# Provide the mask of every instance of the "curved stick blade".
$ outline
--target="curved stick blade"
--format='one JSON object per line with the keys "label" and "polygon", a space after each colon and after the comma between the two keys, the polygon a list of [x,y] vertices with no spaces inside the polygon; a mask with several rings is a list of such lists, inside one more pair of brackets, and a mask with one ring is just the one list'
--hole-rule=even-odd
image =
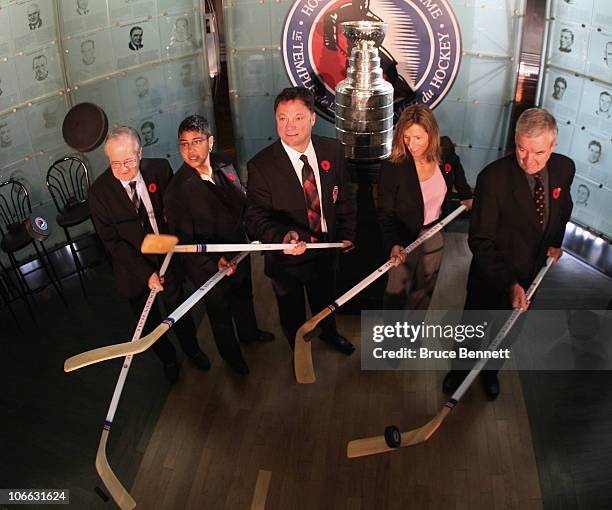
{"label": "curved stick blade", "polygon": [[95,465],[97,471],[105,486],[121,510],[133,510],[137,504],[118,479],[110,467],[106,455],[106,447],[109,431],[105,428],[102,433],[96,457]]}
{"label": "curved stick blade", "polygon": [[78,354],[67,359],[64,364],[64,372],[70,372],[95,363],[119,357],[123,357],[140,353],[146,350],[154,344],[170,327],[165,323],[161,323],[152,332],[138,340],[98,348]]}
{"label": "curved stick blade", "polygon": [[[445,405],[431,420],[421,427],[402,433],[400,447],[414,446],[427,441],[438,429],[446,417],[450,413],[451,408]],[[350,441],[347,446],[347,458],[353,458],[389,452],[397,450],[397,448],[392,448],[387,445],[384,436],[376,436]]]}
{"label": "curved stick blade", "polygon": [[300,332],[304,327],[303,325],[296,335],[294,351],[294,368],[296,380],[299,384],[310,384],[315,382],[316,378],[313,365],[311,347],[311,342],[304,341],[304,333],[300,334]]}
{"label": "curved stick blade", "polygon": [[297,382],[301,384],[307,384],[314,383],[316,379],[313,365],[310,339],[306,340],[306,337],[315,330],[318,324],[325,318],[332,313],[335,309],[330,305],[303,324],[297,331],[295,340],[294,357],[294,369]]}
{"label": "curved stick blade", "polygon": [[178,237],[171,235],[165,235],[161,234],[157,235],[153,234],[147,234],[144,239],[141,246],[141,252],[145,254],[164,254],[172,251],[178,242]]}

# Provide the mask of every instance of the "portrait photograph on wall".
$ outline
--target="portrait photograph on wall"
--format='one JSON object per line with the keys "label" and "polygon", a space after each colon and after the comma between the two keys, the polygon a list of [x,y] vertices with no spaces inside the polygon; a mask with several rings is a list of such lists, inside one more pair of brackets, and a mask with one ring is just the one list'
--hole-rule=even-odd
{"label": "portrait photograph on wall", "polygon": [[106,0],[65,0],[61,2],[63,26],[64,33],[68,36],[72,36],[95,29],[107,27],[109,23],[106,5]]}

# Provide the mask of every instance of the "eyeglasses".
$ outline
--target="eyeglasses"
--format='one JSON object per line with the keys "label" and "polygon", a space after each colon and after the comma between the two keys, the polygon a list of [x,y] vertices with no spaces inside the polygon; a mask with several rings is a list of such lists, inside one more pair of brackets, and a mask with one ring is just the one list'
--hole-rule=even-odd
{"label": "eyeglasses", "polygon": [[131,158],[122,162],[118,161],[111,162],[110,166],[114,170],[120,170],[124,168],[132,169],[136,167],[138,163],[138,162],[137,158]]}
{"label": "eyeglasses", "polygon": [[191,147],[197,147],[201,146],[204,142],[208,141],[208,138],[197,138],[190,141],[192,142],[186,141],[179,141],[179,149],[182,150],[186,150],[190,148]]}

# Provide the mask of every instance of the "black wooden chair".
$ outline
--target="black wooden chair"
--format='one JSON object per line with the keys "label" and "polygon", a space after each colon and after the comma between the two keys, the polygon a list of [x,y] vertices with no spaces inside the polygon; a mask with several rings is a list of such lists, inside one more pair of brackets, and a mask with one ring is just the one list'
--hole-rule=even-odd
{"label": "black wooden chair", "polygon": [[3,263],[0,260],[0,309],[6,306],[13,318],[15,324],[21,329],[16,315],[12,305],[14,301],[20,298],[23,298],[33,322],[37,323],[36,317],[27,296],[22,294],[16,286]]}
{"label": "black wooden chair", "polygon": [[[21,182],[10,180],[0,184],[0,233],[2,237],[0,247],[7,255],[17,279],[19,285],[24,294],[33,296],[34,291],[27,282],[26,275],[42,268],[62,300],[65,302],[62,285],[58,278],[47,251],[42,241],[36,241],[31,237],[26,228],[25,222],[29,222],[32,210],[27,189]],[[34,247],[40,266],[25,274],[21,270],[15,254],[30,245]],[[41,255],[41,249],[44,256]]]}
{"label": "black wooden chair", "polygon": [[69,232],[69,228],[80,224],[90,219],[90,213],[88,199],[88,192],[90,185],[89,172],[84,162],[79,158],[70,156],[55,161],[48,170],[46,178],[46,183],[58,213],[56,220],[58,225],[63,228],[72,256],[83,294],[86,295],[83,276],[84,270],[78,255],[79,250],[75,247]]}

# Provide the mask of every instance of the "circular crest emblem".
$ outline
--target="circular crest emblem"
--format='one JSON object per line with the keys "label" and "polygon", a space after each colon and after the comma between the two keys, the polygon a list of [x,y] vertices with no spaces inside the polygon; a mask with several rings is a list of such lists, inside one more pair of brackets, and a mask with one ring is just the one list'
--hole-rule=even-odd
{"label": "circular crest emblem", "polygon": [[46,231],[48,229],[48,225],[45,219],[41,217],[36,217],[35,220],[34,220],[37,227],[39,229],[42,231]]}
{"label": "circular crest emblem", "polygon": [[418,102],[435,108],[450,90],[458,73],[461,57],[461,36],[458,22],[447,0],[295,0],[284,23],[281,45],[285,68],[291,82],[296,86],[303,86],[314,91],[317,112],[330,122],[334,122],[335,96],[335,85],[346,77],[346,69],[352,48],[343,33],[341,23],[348,21],[380,21],[388,23],[386,36],[378,48],[381,64],[385,78],[394,86],[394,104],[395,118],[409,103]]}

